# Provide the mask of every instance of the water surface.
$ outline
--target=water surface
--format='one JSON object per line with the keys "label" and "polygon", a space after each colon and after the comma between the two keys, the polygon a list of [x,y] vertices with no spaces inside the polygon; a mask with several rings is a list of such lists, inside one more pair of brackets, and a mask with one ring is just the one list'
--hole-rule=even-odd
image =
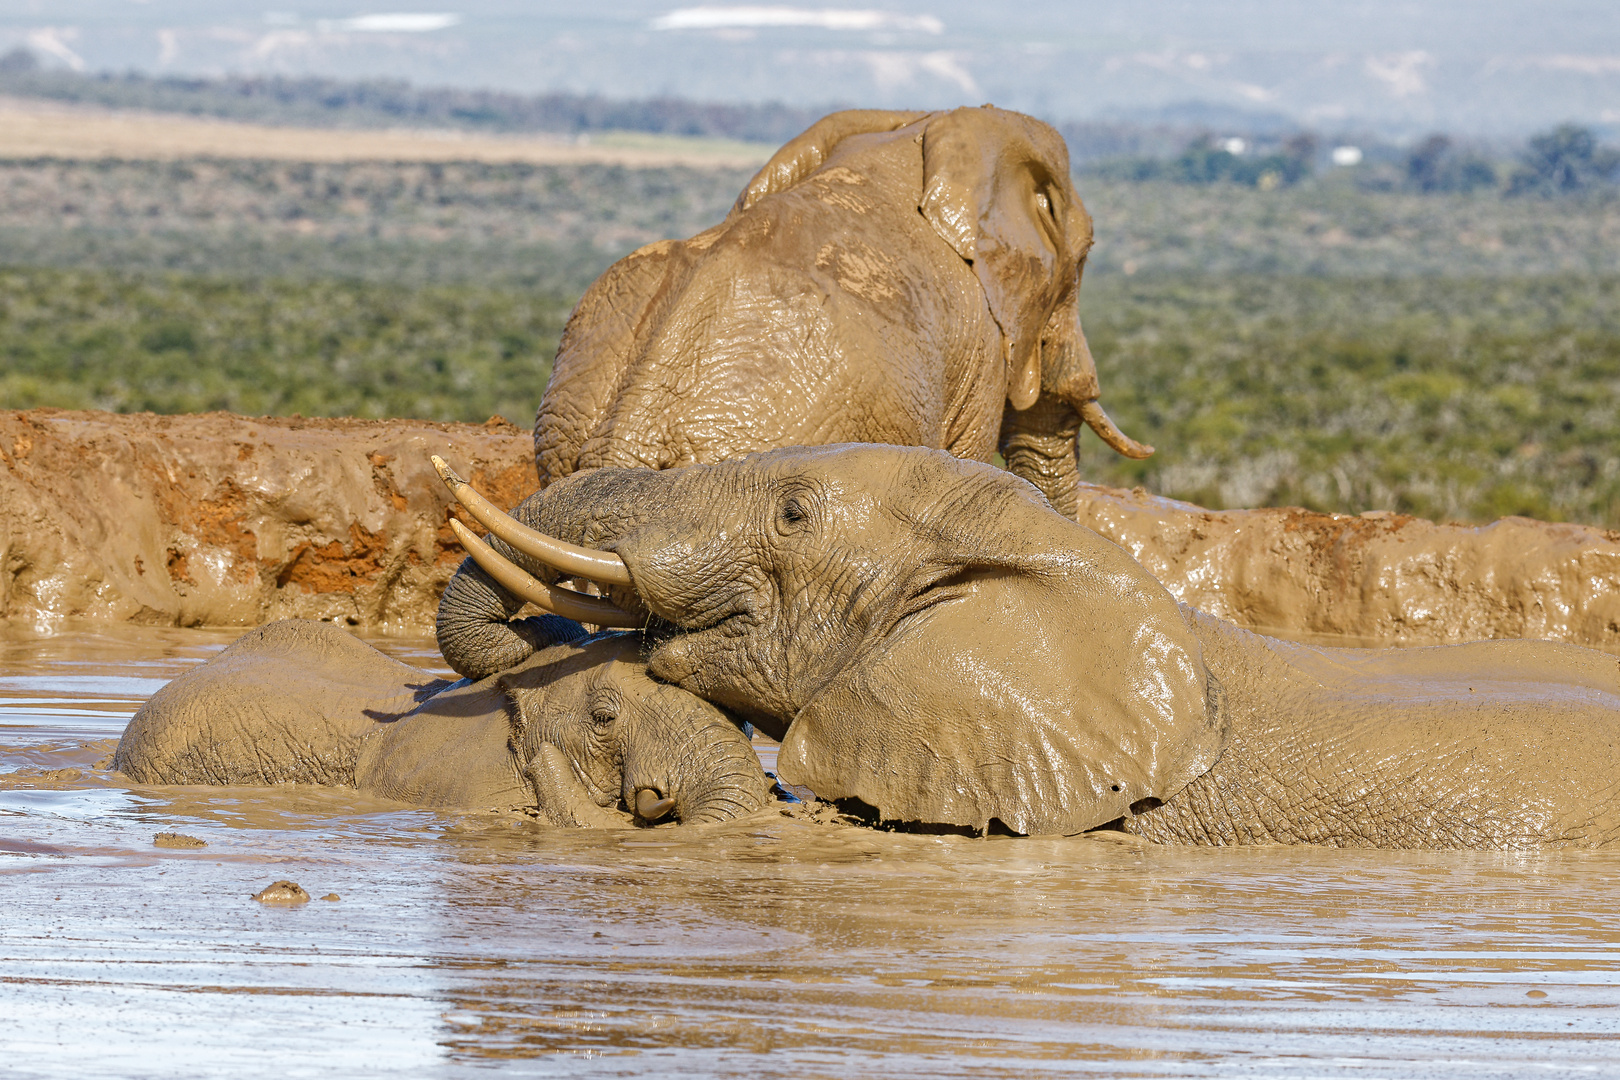
{"label": "water surface", "polygon": [[[823,826],[774,814],[707,830],[672,827],[610,834],[543,829],[526,820],[433,813],[319,788],[132,788],[104,768],[123,723],[161,683],[215,653],[240,633],[62,624],[52,631],[0,625],[0,1070],[19,1076],[466,1076],[496,1065],[513,1075],[1448,1077],[1620,1074],[1620,855],[1172,849],[1097,840],[923,837]],[[277,910],[247,897],[280,877],[341,899]],[[393,656],[438,670],[431,640],[373,639]],[[157,831],[180,831],[208,841],[203,849],[154,848]]]}

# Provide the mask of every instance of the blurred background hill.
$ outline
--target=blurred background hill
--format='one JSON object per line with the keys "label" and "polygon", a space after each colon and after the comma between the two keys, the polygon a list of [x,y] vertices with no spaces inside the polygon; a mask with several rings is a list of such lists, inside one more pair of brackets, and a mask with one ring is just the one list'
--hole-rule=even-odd
{"label": "blurred background hill", "polygon": [[622,100],[665,99],[819,109],[834,102],[930,108],[987,101],[1061,120],[1171,121],[1228,126],[1267,122],[1412,136],[1432,129],[1484,136],[1521,136],[1566,120],[1596,126],[1620,124],[1620,28],[1608,0],[1323,0],[1305,5],[1293,0],[1020,0],[878,0],[878,4],[739,4],[628,0],[587,5],[565,0],[459,0],[385,8],[276,0],[16,0],[0,12],[0,51],[22,44],[61,69],[187,76],[316,76],[341,80],[385,79],[524,94],[559,92]]}
{"label": "blurred background hill", "polygon": [[1085,437],[1088,476],[1221,507],[1289,503],[1350,512],[1391,509],[1462,521],[1512,513],[1620,525],[1620,16],[1597,4],[1222,4],[890,4],[882,10],[721,6],[501,4],[389,13],[158,0],[143,4],[55,0],[0,11],[0,408],[51,405],[110,409],[532,420],[561,326],[579,293],[607,264],[640,244],[713,225],[768,152],[834,104],[940,106],[989,100],[1041,114],[1064,131],[1098,235],[1082,306],[1112,414],[1161,451],[1147,462],[1124,462]]}

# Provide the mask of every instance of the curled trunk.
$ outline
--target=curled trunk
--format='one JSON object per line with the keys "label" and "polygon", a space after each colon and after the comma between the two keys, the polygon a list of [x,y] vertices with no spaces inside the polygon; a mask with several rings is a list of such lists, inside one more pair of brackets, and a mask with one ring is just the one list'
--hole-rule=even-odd
{"label": "curled trunk", "polygon": [[[457,672],[475,680],[512,667],[547,646],[577,639],[586,631],[576,622],[555,616],[513,619],[524,603],[469,558],[463,562],[441,597],[436,624],[438,643],[446,662]],[[663,492],[657,471],[610,470],[598,478],[592,473],[577,474],[585,483],[574,482],[534,493],[510,511],[512,519],[572,546],[608,551],[614,535],[657,514],[655,493]],[[564,577],[559,571],[492,536],[486,538],[489,547],[545,585],[554,585]],[[618,607],[635,614],[643,611],[632,585],[612,585],[603,590]]]}
{"label": "curled trunk", "polygon": [[[585,636],[585,629],[576,622],[552,615],[514,619],[525,602],[504,589],[470,559],[465,560],[446,588],[437,611],[435,633],[442,654],[451,669],[475,681],[515,666],[541,649]],[[491,544],[510,558],[522,558],[496,539]]]}

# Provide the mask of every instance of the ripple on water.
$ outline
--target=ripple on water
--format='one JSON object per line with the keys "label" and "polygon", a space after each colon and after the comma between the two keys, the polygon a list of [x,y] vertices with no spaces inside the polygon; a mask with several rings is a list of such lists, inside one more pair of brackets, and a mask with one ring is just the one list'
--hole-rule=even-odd
{"label": "ripple on water", "polygon": [[[525,1075],[974,1075],[1467,1077],[1613,1073],[1620,1056],[1620,857],[1605,854],[1391,853],[1302,849],[1178,850],[1081,838],[1021,840],[907,836],[824,826],[770,814],[720,827],[603,834],[547,830],[525,820],[423,811],[335,790],[129,787],[100,769],[122,724],[156,686],[221,649],[235,634],[71,626],[57,633],[0,629],[0,998],[0,1038],[10,1070],[36,1076],[482,1075],[487,1064]],[[341,900],[270,909],[247,898],[282,877]],[[395,639],[382,644],[410,662],[433,666],[432,642]],[[207,847],[154,848],[158,831],[184,831]]]}

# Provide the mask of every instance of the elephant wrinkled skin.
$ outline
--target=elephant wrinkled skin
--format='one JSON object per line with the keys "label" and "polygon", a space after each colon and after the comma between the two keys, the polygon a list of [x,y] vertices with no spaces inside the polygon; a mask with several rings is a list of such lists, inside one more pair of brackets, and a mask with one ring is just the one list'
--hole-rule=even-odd
{"label": "elephant wrinkled skin", "polygon": [[1067,148],[1055,130],[1027,116],[986,106],[934,113],[857,110],[831,114],[785,145],[750,182],[723,223],[691,239],[650,244],[615,264],[586,292],[568,322],[534,429],[541,487],[580,469],[606,465],[662,468],[721,460],[760,450],[851,441],[943,448],[960,457],[989,461],[1000,445],[1012,470],[1035,483],[1072,517],[1076,471],[1074,441],[1083,418],[1120,451],[1139,456],[1152,451],[1121,436],[1101,410],[1096,370],[1078,320],[1079,278],[1092,241],[1092,223],[1071,181]]}
{"label": "elephant wrinkled skin", "polygon": [[[1604,846],[1620,832],[1620,685],[1613,657],[1564,643],[1504,641],[1400,651],[1308,648],[1258,636],[1180,604],[1120,547],[1054,512],[1034,488],[1001,470],[927,449],[837,446],[783,450],[679,470],[599,469],[559,481],[519,505],[512,517],[559,542],[617,556],[623,567],[603,593],[653,628],[647,672],[715,702],[783,739],[779,775],[824,797],[860,799],[885,819],[987,828],[997,821],[1020,833],[1073,833],[1108,825],[1160,840],[1205,843],[1291,842],[1390,847]],[[521,553],[522,569],[551,582],[564,575]]]}
{"label": "elephant wrinkled skin", "polygon": [[642,642],[634,633],[587,636],[576,625],[571,639],[540,651],[512,669],[480,682],[434,680],[326,623],[287,619],[250,632],[213,659],[164,686],[131,720],[115,754],[114,767],[140,783],[265,785],[290,782],[352,786],[367,793],[425,806],[482,809],[529,809],[558,825],[623,826],[673,815],[685,823],[740,817],[766,804],[768,784],[746,737],[724,713],[684,690],[649,680],[639,657]]}

